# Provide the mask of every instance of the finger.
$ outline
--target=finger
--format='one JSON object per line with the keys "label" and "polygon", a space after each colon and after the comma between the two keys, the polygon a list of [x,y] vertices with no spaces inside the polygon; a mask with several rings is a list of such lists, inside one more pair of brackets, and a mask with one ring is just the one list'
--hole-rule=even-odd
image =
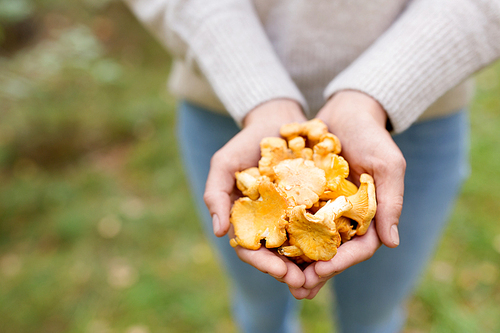
{"label": "finger", "polygon": [[[287,265],[282,259],[272,252],[265,248],[261,248],[257,250],[250,250],[237,246],[235,250],[238,256],[243,262],[247,263],[256,268],[262,272],[266,273],[280,280],[283,280],[286,275],[288,271]],[[293,276],[288,279],[292,280]]]}
{"label": "finger", "polygon": [[366,260],[372,256],[381,245],[381,243],[378,237],[374,223],[371,224],[365,235],[356,237],[345,243],[339,247],[336,255],[329,261],[318,261],[315,265],[315,272],[320,277],[326,277],[334,274],[338,274],[347,268]]}
{"label": "finger", "polygon": [[331,272],[330,274],[326,275],[319,276],[316,272],[316,265],[322,261],[318,261],[313,264],[309,265],[304,271],[304,275],[306,279],[305,283],[304,284],[304,288],[311,290],[315,288],[319,285],[327,281],[336,275],[340,273],[341,272],[335,271]]}
{"label": "finger", "polygon": [[305,298],[310,300],[314,298],[323,287],[326,283],[328,281],[324,281],[318,285],[312,289],[311,288],[309,295]]}
{"label": "finger", "polygon": [[285,258],[281,259],[284,260],[285,264],[287,267],[287,271],[286,273],[281,280],[282,282],[286,283],[289,287],[294,288],[299,288],[303,286],[306,280],[304,273],[296,264]]}
{"label": "finger", "polygon": [[398,226],[403,204],[404,188],[404,178],[406,163],[402,155],[398,154],[387,159],[389,162],[375,170],[374,177],[376,185],[377,205],[378,205],[375,217],[378,236],[384,245],[393,248],[399,246],[399,239]]}
{"label": "finger", "polygon": [[299,300],[304,299],[308,297],[310,293],[310,290],[302,287],[300,288],[289,288],[291,293],[295,298]]}
{"label": "finger", "polygon": [[322,284],[323,284],[334,276],[342,272],[340,271],[334,271],[327,275],[324,275],[320,276],[317,274],[315,266],[319,263],[317,261],[309,266],[304,270],[304,273],[306,280],[303,286],[307,289],[313,290],[313,289]]}
{"label": "finger", "polygon": [[320,277],[316,272],[315,267],[317,263],[318,262],[315,262],[307,267],[304,271],[305,280],[304,287],[305,288],[310,290],[314,288],[321,283],[325,281],[325,277]]}
{"label": "finger", "polygon": [[[285,283],[292,288],[298,288],[302,287],[305,281],[305,277],[301,269],[297,265],[286,258],[279,256],[265,248],[262,248],[256,251],[254,250],[248,250],[237,246],[236,251],[241,260],[253,266],[259,270],[274,277],[279,281]],[[284,263],[285,267],[282,267]]]}
{"label": "finger", "polygon": [[233,191],[235,182],[234,176],[234,172],[227,169],[227,164],[224,164],[224,158],[222,153],[216,153],[212,158],[211,165],[205,188],[204,199],[206,205],[212,217],[214,234],[219,237],[225,236],[230,227],[229,218],[231,206],[231,195]]}

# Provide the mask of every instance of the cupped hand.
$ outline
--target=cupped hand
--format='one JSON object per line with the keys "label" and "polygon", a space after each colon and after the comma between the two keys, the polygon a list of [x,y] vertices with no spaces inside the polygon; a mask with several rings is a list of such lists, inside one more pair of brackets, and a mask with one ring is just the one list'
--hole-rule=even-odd
{"label": "cupped hand", "polygon": [[364,93],[353,91],[342,91],[335,94],[324,106],[317,116],[327,124],[331,132],[337,136],[342,144],[342,154],[349,163],[351,179],[356,182],[362,173],[367,173],[373,176],[375,182],[378,207],[374,220],[365,235],[356,237],[340,246],[335,257],[329,261],[322,261],[316,262],[306,268],[304,272],[306,279],[304,286],[309,292],[304,298],[313,298],[328,279],[350,267],[370,258],[382,244],[392,248],[397,247],[399,243],[398,225],[403,203],[404,185],[404,177],[406,165],[405,159],[386,128],[387,116],[381,105],[375,100]]}
{"label": "cupped hand", "polygon": [[[212,158],[204,195],[204,199],[212,217],[214,234],[219,237],[226,235],[230,229],[229,215],[232,204],[237,197],[235,190],[235,172],[251,167],[257,166],[260,158],[260,142],[264,137],[279,136],[279,129],[284,124],[292,122],[302,122],[306,120],[299,104],[294,101],[286,99],[276,99],[264,103],[252,110],[245,118],[243,124],[243,129],[215,154]],[[244,249],[238,245],[235,250],[241,260],[287,284],[294,293],[302,293],[305,280],[304,274],[300,268],[289,260],[263,247],[257,251]]]}

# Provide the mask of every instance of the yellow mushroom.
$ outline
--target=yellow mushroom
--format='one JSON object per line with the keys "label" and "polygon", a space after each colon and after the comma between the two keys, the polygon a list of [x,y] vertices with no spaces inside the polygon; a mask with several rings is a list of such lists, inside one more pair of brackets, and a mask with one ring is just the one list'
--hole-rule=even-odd
{"label": "yellow mushroom", "polygon": [[347,179],[349,175],[349,166],[346,160],[340,156],[341,146],[339,139],[327,130],[327,126],[320,120],[316,119],[301,123],[293,123],[282,126],[280,130],[281,138],[264,138],[261,142],[261,157],[258,166],[235,173],[237,187],[245,196],[235,201],[231,211],[230,221],[234,229],[234,237],[229,241],[232,246],[240,246],[257,251],[264,243],[267,248],[277,248],[279,253],[293,259],[296,264],[320,260],[330,260],[337,252],[338,247],[356,235],[365,234],[376,212],[375,184],[372,177],[367,174],[361,174],[359,188]]}
{"label": "yellow mushroom", "polygon": [[300,136],[298,136],[288,141],[288,145],[292,152],[293,152],[294,158],[302,158],[306,160],[312,160],[313,152],[314,151],[310,148],[305,147],[306,143],[304,138]]}
{"label": "yellow mushroom", "polygon": [[337,198],[339,196],[349,196],[355,194],[357,191],[357,187],[353,183],[346,179],[349,174],[349,167],[347,161],[341,156],[331,153],[323,155],[317,152],[313,153],[313,160],[316,166],[325,171],[325,175],[327,182],[327,189],[320,197],[324,200],[329,200]]}
{"label": "yellow mushroom", "polygon": [[264,239],[266,248],[276,248],[282,245],[287,239],[286,234],[285,227],[287,223],[286,216],[286,212],[288,205],[285,194],[267,178],[263,177],[259,182],[258,191],[261,197],[257,200],[252,200],[247,197],[243,197],[236,200],[231,210],[230,221],[234,228],[235,237],[230,240],[230,244],[234,247],[238,245],[248,249],[256,250],[262,247],[260,241]]}
{"label": "yellow mushroom", "polygon": [[320,218],[321,218],[323,223],[332,228],[337,228],[336,220],[344,215],[348,211],[352,209],[353,207],[352,203],[344,196],[340,196],[334,200],[330,200],[313,215]]}
{"label": "yellow mushroom", "polygon": [[316,167],[312,161],[296,158],[298,159],[293,159],[283,160],[274,167],[275,179],[276,184],[286,193],[287,197],[293,199],[294,205],[305,205],[307,209],[311,207],[319,200],[319,196],[324,192],[326,185],[325,175],[324,171]]}
{"label": "yellow mushroom", "polygon": [[282,161],[288,159],[293,158],[293,152],[288,148],[287,141],[281,138],[273,137],[268,137],[261,140],[260,146],[261,150],[261,159],[259,160],[258,167],[261,175],[269,176],[273,181],[275,174],[274,176],[274,172],[273,167]]}
{"label": "yellow mushroom", "polygon": [[320,141],[323,135],[328,133],[328,129],[325,123],[319,119],[313,119],[303,123],[292,123],[283,125],[280,129],[280,135],[286,139],[290,140],[296,137],[301,136],[308,140],[308,146],[312,147]]}
{"label": "yellow mushroom", "polygon": [[316,118],[303,123],[303,127],[302,131],[303,135],[307,137],[307,138],[310,142],[310,145],[313,146],[317,144],[321,139],[323,135],[328,133],[328,128],[324,122],[319,119]]}
{"label": "yellow mushroom", "polygon": [[341,151],[341,145],[340,141],[337,136],[331,133],[325,133],[321,135],[321,136],[318,143],[313,147],[314,153],[322,155],[327,155],[328,153],[339,154]]}
{"label": "yellow mushroom", "polygon": [[335,220],[337,230],[340,234],[342,243],[343,243],[351,239],[356,234],[356,230],[354,229],[350,219],[344,216],[341,216]]}
{"label": "yellow mushroom", "polygon": [[290,140],[296,137],[301,136],[302,132],[303,125],[301,123],[295,122],[294,123],[290,123],[282,125],[280,128],[280,135],[284,138],[288,140]]}
{"label": "yellow mushroom", "polygon": [[235,172],[236,184],[237,188],[241,191],[243,195],[248,197],[253,200],[257,200],[260,195],[258,189],[259,181],[261,177],[266,177],[261,175],[257,167],[253,167],[247,169],[240,172]]}
{"label": "yellow mushroom", "polygon": [[354,220],[358,223],[356,230],[356,235],[361,235],[365,234],[376,212],[377,205],[374,181],[370,175],[366,174],[361,174],[360,179],[360,185],[356,194],[347,197],[347,200],[353,204],[353,208],[344,214],[344,216]]}
{"label": "yellow mushroom", "polygon": [[297,257],[303,255],[310,259],[315,261],[320,260],[330,260],[336,253],[341,241],[340,235],[335,228],[331,228],[322,222],[323,219],[306,212],[306,208],[303,204],[292,208],[288,211],[289,219],[289,223],[286,228],[288,233],[290,245],[279,248],[278,252],[283,255],[291,257]]}
{"label": "yellow mushroom", "polygon": [[296,206],[288,210],[289,223],[286,227],[288,233],[290,245],[281,247],[278,251],[281,254],[291,257],[297,257],[303,255],[312,260],[330,260],[337,253],[337,249],[341,242],[341,237],[336,227],[336,221],[343,213],[352,208],[351,203],[344,197],[340,197],[333,201],[330,201],[315,213],[314,215],[307,212],[304,205]]}

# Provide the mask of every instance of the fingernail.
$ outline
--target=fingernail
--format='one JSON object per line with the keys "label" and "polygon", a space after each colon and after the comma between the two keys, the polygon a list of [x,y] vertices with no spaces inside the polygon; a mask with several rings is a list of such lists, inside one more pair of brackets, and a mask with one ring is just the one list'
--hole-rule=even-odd
{"label": "fingernail", "polygon": [[394,245],[399,245],[400,240],[399,239],[399,234],[398,229],[396,225],[392,225],[390,230],[392,241]]}
{"label": "fingernail", "polygon": [[216,236],[219,232],[221,227],[220,225],[220,221],[217,215],[215,213],[212,217],[213,221],[213,227],[214,233]]}

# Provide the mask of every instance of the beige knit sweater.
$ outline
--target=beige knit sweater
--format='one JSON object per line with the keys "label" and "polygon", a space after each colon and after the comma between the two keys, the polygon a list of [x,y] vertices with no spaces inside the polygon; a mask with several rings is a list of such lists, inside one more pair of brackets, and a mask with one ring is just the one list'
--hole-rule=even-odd
{"label": "beige knit sweater", "polygon": [[300,102],[307,117],[313,117],[331,95],[340,90],[351,89],[362,91],[378,100],[386,110],[396,132],[401,132],[417,120],[451,113],[467,105],[471,97],[471,86],[468,77],[500,56],[500,0],[232,0],[125,0],[136,15],[174,56],[174,63],[169,82],[171,91],[176,95],[216,111],[227,112],[239,123],[257,105],[274,98],[289,98]]}

